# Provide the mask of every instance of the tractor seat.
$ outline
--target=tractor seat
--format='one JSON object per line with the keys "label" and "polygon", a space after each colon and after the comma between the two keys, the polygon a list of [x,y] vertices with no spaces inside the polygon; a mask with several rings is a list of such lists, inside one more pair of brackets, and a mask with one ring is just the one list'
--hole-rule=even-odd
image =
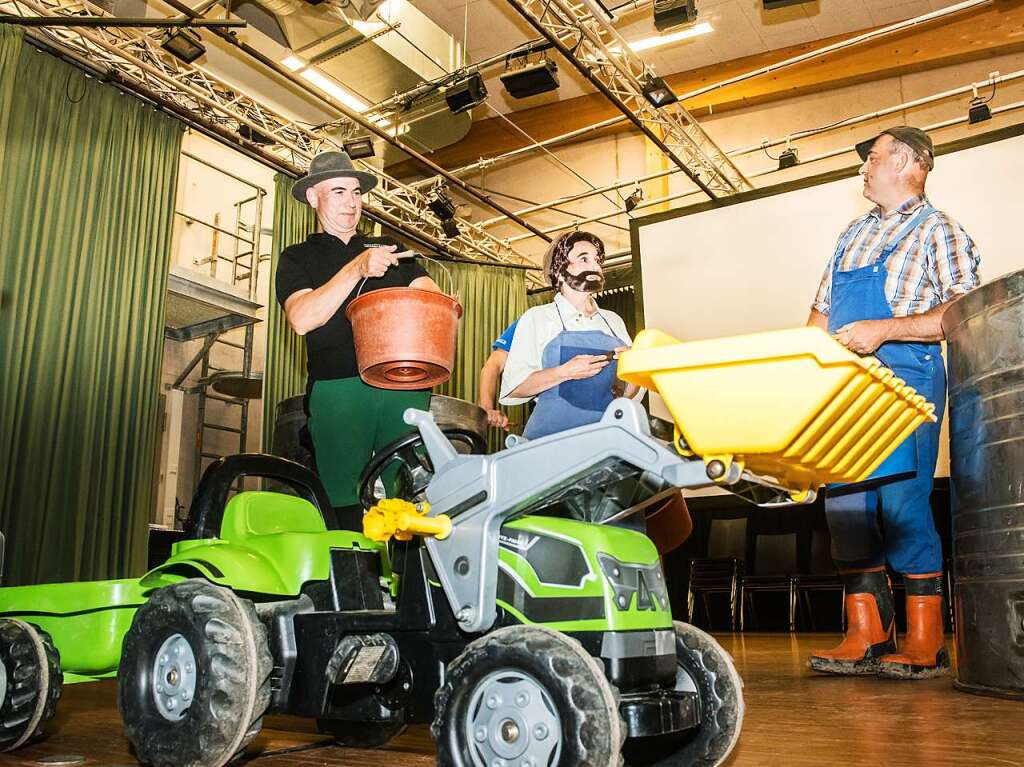
{"label": "tractor seat", "polygon": [[317,533],[326,532],[326,526],[320,512],[311,502],[299,497],[280,493],[261,491],[246,491],[237,494],[229,500],[225,508],[220,538],[230,540],[236,540],[248,537],[286,533]]}

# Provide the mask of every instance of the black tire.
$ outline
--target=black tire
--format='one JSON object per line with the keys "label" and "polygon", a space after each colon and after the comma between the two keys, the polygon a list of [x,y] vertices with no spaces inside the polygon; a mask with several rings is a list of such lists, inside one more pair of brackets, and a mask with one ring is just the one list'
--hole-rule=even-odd
{"label": "black tire", "polygon": [[[273,666],[265,628],[259,621],[252,604],[227,589],[193,578],[159,590],[138,611],[124,640],[118,678],[118,702],[127,735],[140,762],[155,767],[221,767],[238,754],[257,735],[270,702],[270,674]],[[171,650],[184,650],[179,667],[171,656]],[[161,683],[174,684],[173,694],[167,697]],[[187,690],[186,676],[191,679],[191,691]],[[189,652],[194,663],[187,662]]]}
{"label": "black tire", "polygon": [[676,735],[628,740],[623,750],[628,767],[716,767],[726,760],[738,741],[744,716],[743,681],[736,669],[731,656],[707,633],[691,625],[677,621],[674,623],[678,664],[677,688],[697,689],[702,723],[697,730]]}
{"label": "black tire", "polygon": [[0,619],[0,711],[0,752],[12,751],[41,736],[44,726],[53,716],[63,688],[63,677],[58,653],[49,634],[36,626],[14,619]]}
{"label": "black tire", "polygon": [[356,722],[326,719],[317,719],[317,728],[319,732],[331,736],[338,745],[346,747],[359,748],[378,748],[386,744],[406,730],[406,725],[402,722],[388,723],[366,722]]}
{"label": "black tire", "polygon": [[[491,767],[492,743],[509,748],[497,738],[512,721],[511,746],[527,749],[526,758],[532,757],[536,767],[618,767],[621,763],[620,750],[625,734],[614,689],[607,680],[602,666],[575,639],[543,627],[513,626],[499,629],[469,644],[463,653],[448,665],[445,681],[435,695],[435,717],[431,732],[437,744],[437,763],[449,767]],[[506,703],[499,695],[483,700],[480,695],[490,695],[491,685],[503,685],[506,678],[524,681],[525,689],[540,692],[540,701],[526,697],[521,703],[515,685],[506,688],[518,697]],[[522,753],[507,757],[507,764],[520,765],[524,757]],[[469,733],[473,727],[484,735],[481,746]],[[553,746],[546,742],[553,729],[560,740]],[[536,736],[538,725],[544,725],[543,736]],[[487,716],[485,706],[496,712]],[[534,707],[524,713],[516,708]],[[480,715],[492,717],[485,723]],[[526,740],[518,742],[525,730]]]}

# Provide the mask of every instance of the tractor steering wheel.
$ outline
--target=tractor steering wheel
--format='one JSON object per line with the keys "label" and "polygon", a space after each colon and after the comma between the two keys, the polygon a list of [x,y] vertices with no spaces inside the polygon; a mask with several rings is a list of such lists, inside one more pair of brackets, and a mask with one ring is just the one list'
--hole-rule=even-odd
{"label": "tractor steering wheel", "polygon": [[[385,497],[395,497],[415,503],[425,500],[425,491],[434,474],[434,468],[421,436],[418,432],[412,432],[388,444],[375,454],[360,476],[359,485],[359,501],[366,511]],[[442,427],[442,431],[460,455],[483,454],[487,445],[477,434],[462,429]],[[385,484],[384,475],[394,471],[394,487],[388,488]]]}

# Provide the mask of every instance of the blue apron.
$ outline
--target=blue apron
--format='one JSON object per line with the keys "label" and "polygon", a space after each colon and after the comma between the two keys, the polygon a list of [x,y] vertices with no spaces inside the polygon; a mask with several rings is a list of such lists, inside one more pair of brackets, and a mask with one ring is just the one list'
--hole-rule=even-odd
{"label": "blue apron", "polygon": [[[839,263],[853,231],[839,244],[833,265],[830,310],[828,317],[828,331],[833,334],[845,325],[862,320],[890,319],[894,317],[885,292],[888,260],[901,244],[935,208],[925,205],[891,239],[874,262],[867,266],[847,271],[839,271]],[[944,386],[944,366],[936,363],[942,353],[939,343],[885,342],[874,352],[874,356],[918,391],[926,394]],[[911,433],[864,483],[872,483],[916,473],[919,462],[916,437]],[[856,486],[846,485],[832,486],[859,490],[864,484],[858,482]]]}
{"label": "blue apron", "polygon": [[[571,428],[597,422],[613,398],[612,387],[616,380],[617,363],[612,361],[598,374],[588,379],[565,381],[539,394],[533,412],[528,421],[524,433],[526,439],[535,439]],[[593,355],[602,354],[626,345],[624,341],[616,336],[604,316],[600,315],[610,333],[599,330],[569,331],[556,304],[563,330],[543,348],[541,363],[545,370],[567,362],[577,355]]]}

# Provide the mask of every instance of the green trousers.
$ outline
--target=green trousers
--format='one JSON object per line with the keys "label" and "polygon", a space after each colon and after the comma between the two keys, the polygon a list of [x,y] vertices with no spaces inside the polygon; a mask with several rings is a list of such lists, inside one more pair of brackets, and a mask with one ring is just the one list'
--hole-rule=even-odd
{"label": "green trousers", "polygon": [[309,429],[314,444],[318,472],[333,506],[348,506],[358,503],[358,480],[361,473],[377,450],[414,429],[402,420],[406,408],[429,409],[430,391],[390,391],[369,386],[357,377],[343,379],[315,381],[309,399]]}

